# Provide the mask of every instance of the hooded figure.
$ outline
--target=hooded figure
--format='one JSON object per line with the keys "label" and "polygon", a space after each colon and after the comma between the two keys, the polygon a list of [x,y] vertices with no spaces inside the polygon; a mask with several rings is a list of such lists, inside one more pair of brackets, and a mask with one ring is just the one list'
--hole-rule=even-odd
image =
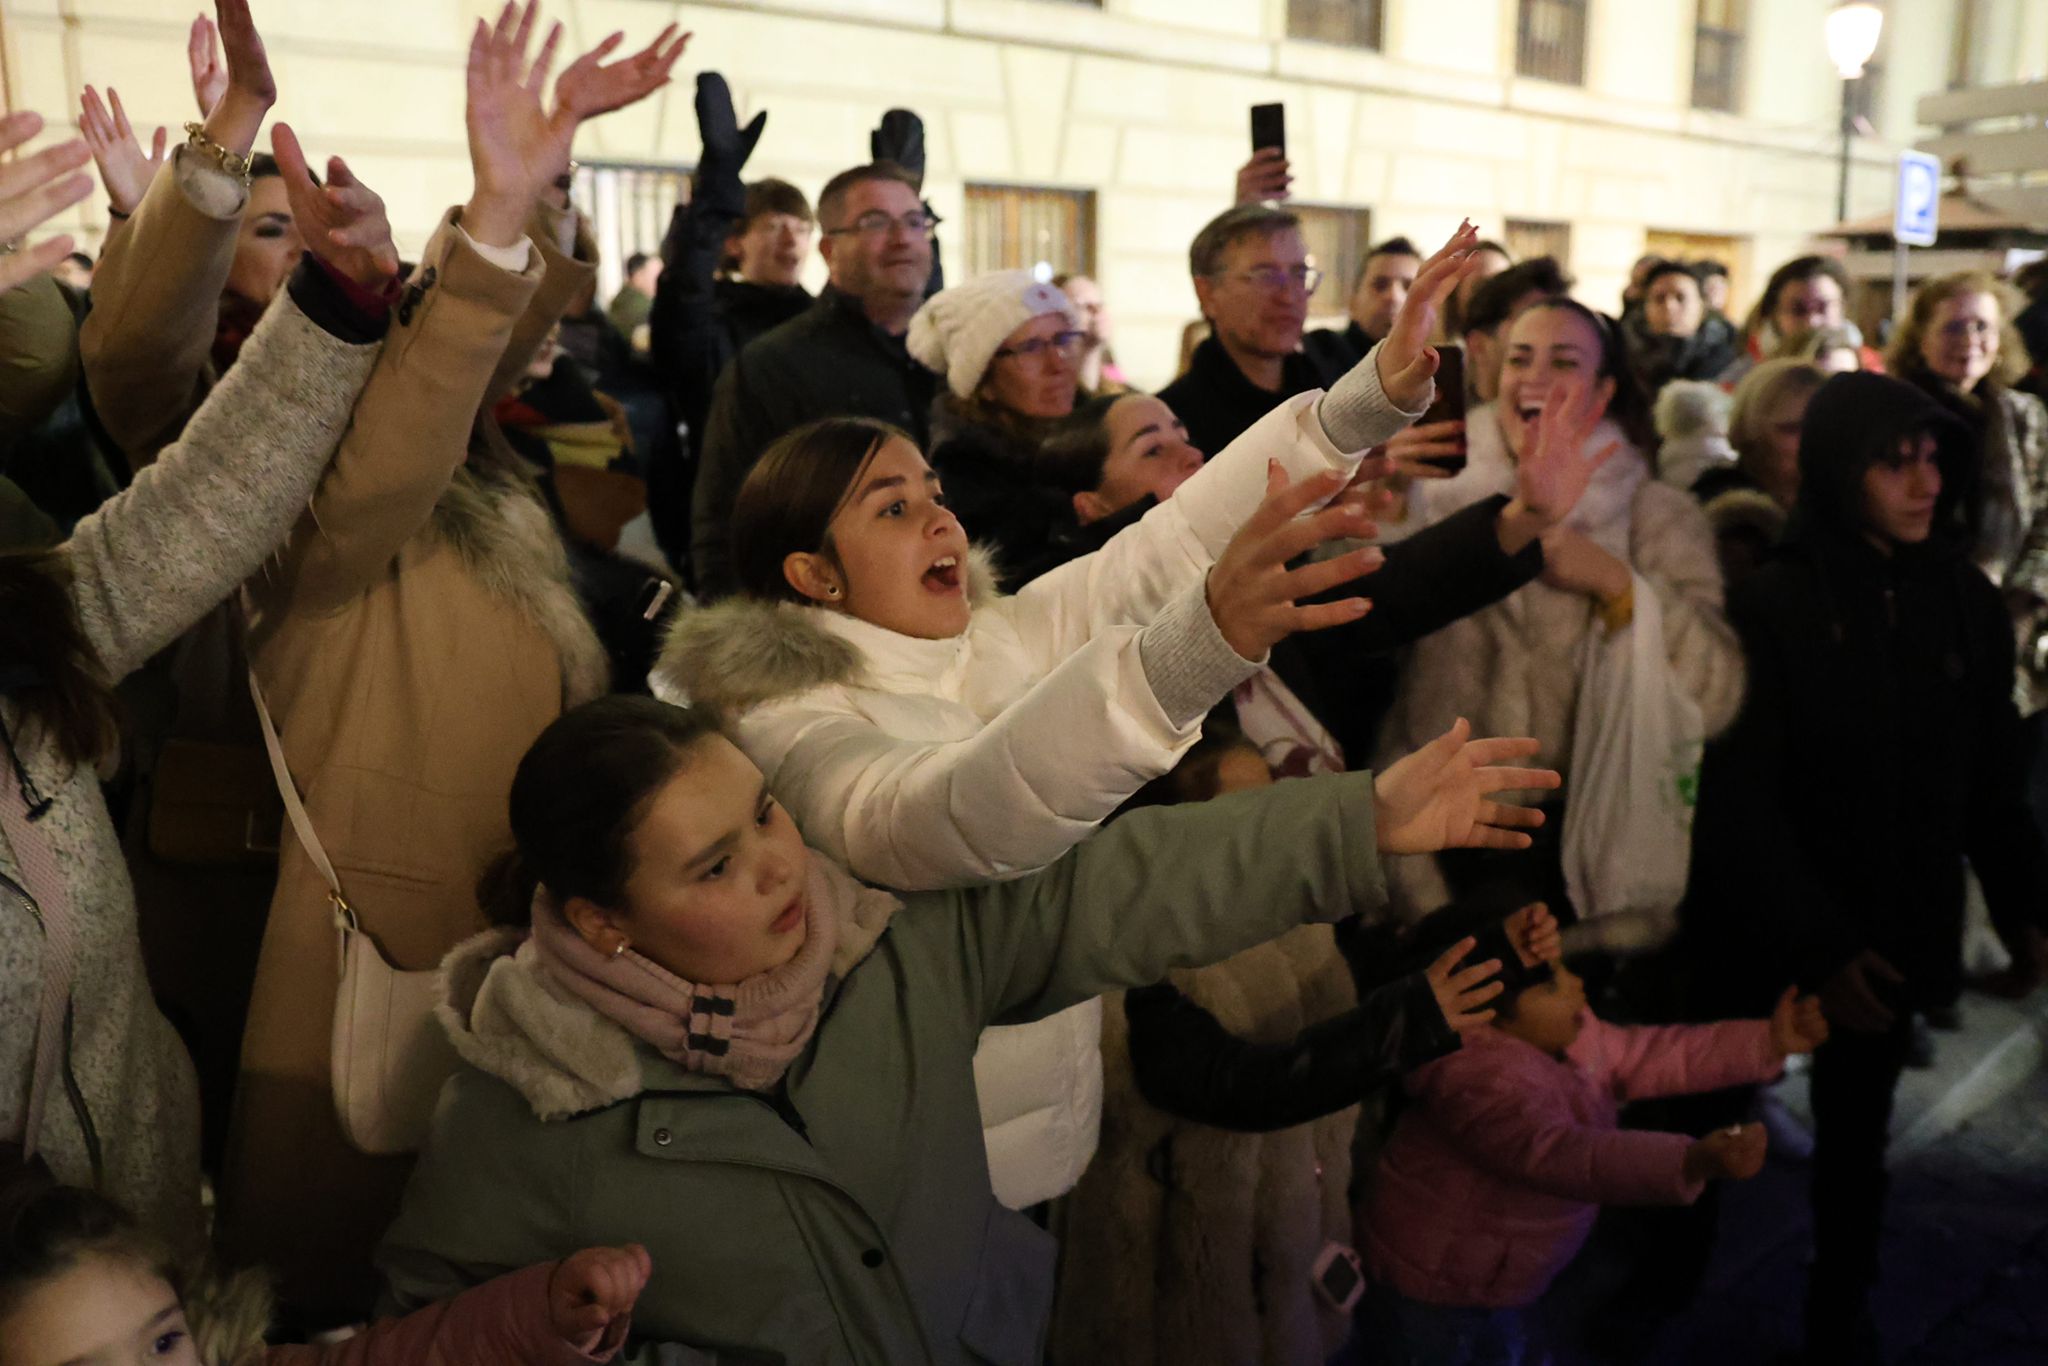
{"label": "hooded figure", "polygon": [[[1836,1032],[1816,1056],[1814,1077],[1816,1254],[1808,1303],[1808,1338],[1834,1360],[1861,1360],[1857,1344],[1872,1344],[1866,1295],[1876,1279],[1887,1121],[1914,1011],[1953,1003],[1960,990],[1965,857],[1981,881],[1995,921],[2007,932],[2048,921],[2048,859],[2025,805],[2019,723],[2010,695],[2014,645],[2000,594],[1969,559],[1966,520],[1972,467],[1970,433],[1916,387],[1878,375],[1854,372],[1833,377],[1815,394],[1801,426],[1801,490],[1787,538],[1770,560],[1731,589],[1728,612],[1749,656],[1749,695],[1736,725],[1705,752],[1683,952],[1714,1014],[1765,1007],[1788,978],[1821,991]],[[1877,464],[1915,468],[1921,498],[1938,472],[1931,527],[1906,537],[1886,534],[1866,477]],[[1923,438],[1932,437],[1932,471],[1926,469]]]}

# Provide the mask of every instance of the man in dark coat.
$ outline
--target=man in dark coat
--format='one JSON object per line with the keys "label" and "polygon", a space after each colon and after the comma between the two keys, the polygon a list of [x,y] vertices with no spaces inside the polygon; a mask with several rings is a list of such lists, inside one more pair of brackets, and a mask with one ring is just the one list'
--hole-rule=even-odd
{"label": "man in dark coat", "polygon": [[1894,1089],[1906,1057],[1911,1013],[1953,1004],[1960,990],[1966,860],[1981,882],[1995,922],[2031,973],[2040,970],[2048,908],[2048,855],[2025,805],[2022,743],[2011,693],[2014,644],[1999,592],[1969,561],[1962,515],[1972,478],[1967,433],[1913,386],[1857,372],[1833,378],[1817,392],[1802,423],[1800,496],[1788,538],[1773,559],[1731,589],[1727,611],[1749,654],[1749,694],[1737,724],[1707,750],[1695,834],[1695,876],[1683,931],[1688,967],[1726,1015],[1760,1012],[1789,979],[1821,992],[1834,1034],[1815,1056],[1813,1079],[1815,1256],[1806,1305],[1809,1357],[1820,1362],[1876,1361],[1869,1307],[1887,1184],[1884,1156]]}
{"label": "man in dark coat", "polygon": [[1196,447],[1216,454],[1283,400],[1309,390],[1327,387],[1335,378],[1300,350],[1310,294],[1321,276],[1310,263],[1297,216],[1285,209],[1259,204],[1234,206],[1203,227],[1190,247],[1190,269],[1203,316],[1211,325],[1211,334],[1196,347],[1188,372],[1158,394],[1182,421]]}
{"label": "man in dark coat", "polygon": [[866,416],[899,425],[923,445],[936,378],[909,356],[903,341],[910,319],[924,299],[932,268],[931,217],[920,200],[915,177],[892,163],[877,162],[841,173],[826,185],[817,204],[830,282],[818,300],[799,316],[756,339],[737,355],[718,380],[700,451],[692,508],[692,556],[698,590],[712,597],[733,591],[728,534],[733,502],[746,475],[772,441],[807,422],[833,416]]}
{"label": "man in dark coat", "polygon": [[1346,327],[1317,329],[1303,336],[1303,349],[1323,375],[1332,379],[1358,363],[1388,333],[1422,265],[1422,255],[1409,238],[1398,235],[1375,246],[1366,257],[1348,303],[1348,321]]}

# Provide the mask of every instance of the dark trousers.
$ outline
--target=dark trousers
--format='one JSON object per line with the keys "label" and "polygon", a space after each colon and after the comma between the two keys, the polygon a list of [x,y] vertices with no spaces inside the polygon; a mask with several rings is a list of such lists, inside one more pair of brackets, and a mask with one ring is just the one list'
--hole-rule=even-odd
{"label": "dark trousers", "polygon": [[1815,1126],[1812,1191],[1815,1255],[1810,1284],[1812,1312],[1825,1315],[1861,1313],[1878,1276],[1878,1251],[1889,1184],[1885,1163],[1895,1089],[1904,1065],[1910,1037],[1910,1017],[1902,1011],[1890,1029],[1880,1035],[1838,1030],[1815,1055],[1812,1074],[1812,1104]]}

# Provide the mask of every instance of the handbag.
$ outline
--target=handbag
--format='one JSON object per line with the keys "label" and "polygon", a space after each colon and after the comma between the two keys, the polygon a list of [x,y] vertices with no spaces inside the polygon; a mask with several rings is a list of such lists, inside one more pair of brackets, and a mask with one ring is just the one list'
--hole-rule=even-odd
{"label": "handbag", "polygon": [[279,796],[302,848],[328,884],[328,897],[338,938],[339,980],[332,1025],[330,1073],[336,1116],[346,1141],[365,1154],[389,1155],[415,1152],[425,1141],[441,1086],[453,1072],[458,1059],[434,1012],[439,994],[439,971],[404,971],[393,965],[362,925],[306,813],[253,668],[249,669],[248,682]]}
{"label": "handbag", "polygon": [[1692,826],[1704,740],[1704,722],[1700,709],[1679,684],[1665,653],[1661,604],[1653,588],[1639,574],[1634,578],[1632,622],[1610,636],[1596,626],[1587,639],[1576,709],[1570,792],[1565,803],[1561,850],[1566,887],[1582,922],[1568,930],[1570,951],[1597,948],[1626,954],[1656,947],[1672,933],[1689,874]]}

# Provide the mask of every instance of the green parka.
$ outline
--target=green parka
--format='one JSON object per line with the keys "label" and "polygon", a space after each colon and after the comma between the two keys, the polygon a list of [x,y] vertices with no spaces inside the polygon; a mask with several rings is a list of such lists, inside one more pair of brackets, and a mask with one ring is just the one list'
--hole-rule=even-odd
{"label": "green parka", "polygon": [[642,1242],[652,1254],[654,1274],[634,1313],[642,1360],[673,1366],[742,1362],[1035,1366],[1042,1360],[1053,1287],[1054,1239],[991,1195],[971,1062],[984,1028],[1039,1018],[1110,990],[1160,981],[1172,967],[1212,963],[1306,921],[1378,914],[1387,901],[1376,852],[1371,774],[1298,780],[1205,804],[1141,811],[1117,822],[1041,872],[1006,884],[909,896],[872,951],[837,986],[808,1048],[773,1095],[743,1092],[638,1047],[628,1076],[602,1076],[588,1037],[615,1028],[531,969],[515,993],[497,983],[487,1031],[469,1016],[484,970],[519,942],[505,933],[451,954],[444,1016],[469,1062],[444,1090],[431,1138],[378,1258],[398,1308],[413,1308],[509,1270],[590,1245]]}

